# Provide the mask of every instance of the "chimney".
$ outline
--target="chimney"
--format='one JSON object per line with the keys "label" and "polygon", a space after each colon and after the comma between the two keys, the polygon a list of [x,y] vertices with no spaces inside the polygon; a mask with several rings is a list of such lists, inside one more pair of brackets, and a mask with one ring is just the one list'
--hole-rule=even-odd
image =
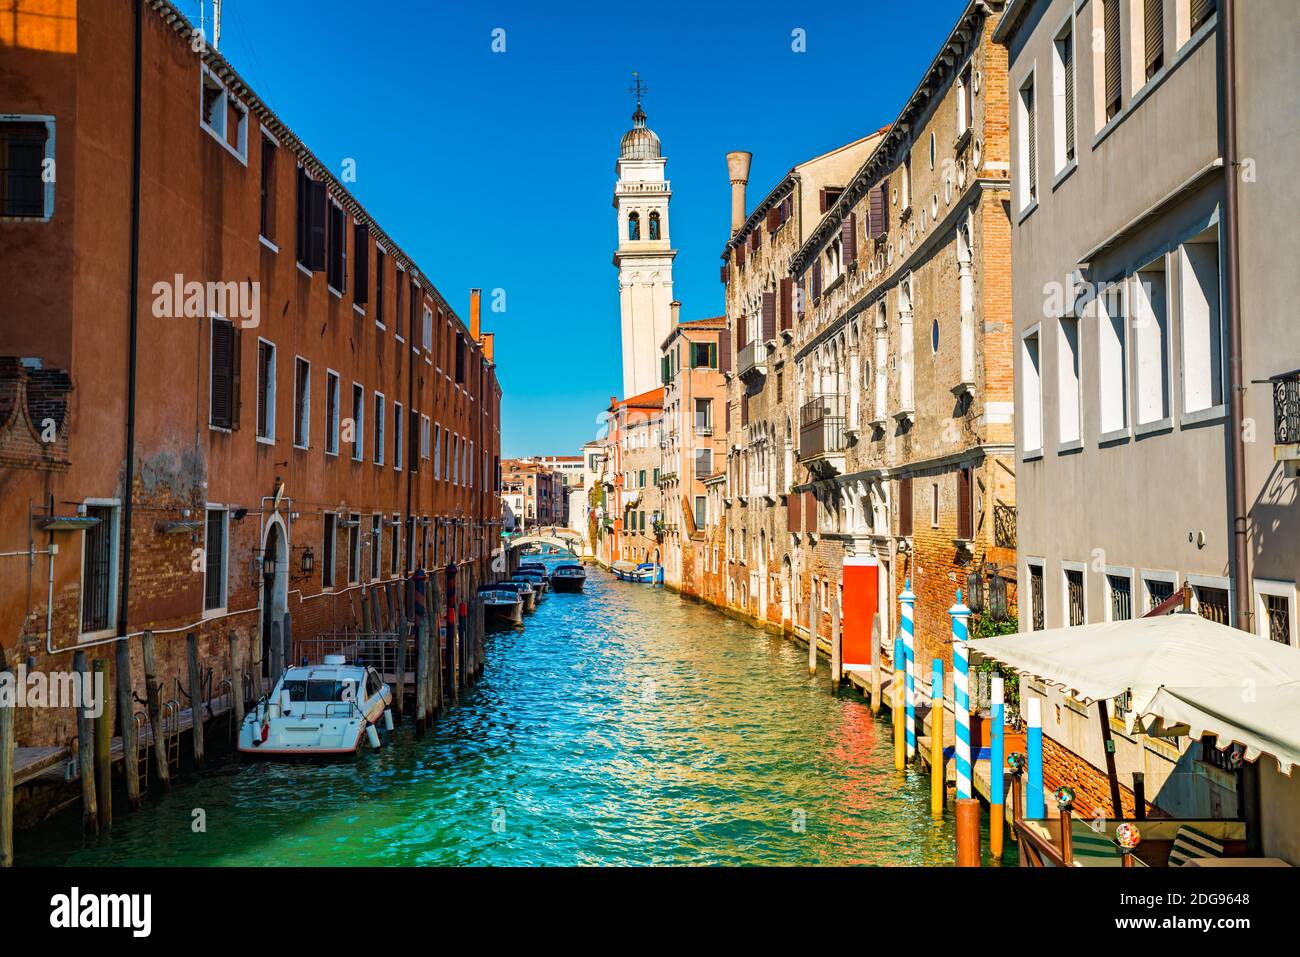
{"label": "chimney", "polygon": [[727,163],[732,193],[731,233],[733,237],[743,226],[746,219],[746,188],[748,181],[752,154],[744,151],[734,151],[727,154]]}
{"label": "chimney", "polygon": [[473,287],[470,291],[470,334],[472,339],[477,342],[481,339],[480,330],[481,290]]}
{"label": "chimney", "polygon": [[483,335],[481,340],[484,358],[490,363],[494,363],[494,334],[488,333]]}
{"label": "chimney", "polygon": [[680,313],[681,305],[680,301],[674,300],[670,304],[672,326],[675,327],[680,323]]}

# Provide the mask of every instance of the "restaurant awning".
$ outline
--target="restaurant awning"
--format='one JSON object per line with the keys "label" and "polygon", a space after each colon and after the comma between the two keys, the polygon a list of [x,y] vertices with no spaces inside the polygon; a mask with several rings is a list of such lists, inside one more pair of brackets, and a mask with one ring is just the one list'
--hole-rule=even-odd
{"label": "restaurant awning", "polygon": [[1244,747],[1249,761],[1266,752],[1276,758],[1284,774],[1300,759],[1300,651],[1186,612],[1127,621],[1100,623],[970,641],[971,652],[1059,688],[1085,702],[1107,700],[1131,690],[1131,702],[1126,719],[1130,733],[1136,726],[1149,735],[1215,734],[1220,748],[1234,742]]}

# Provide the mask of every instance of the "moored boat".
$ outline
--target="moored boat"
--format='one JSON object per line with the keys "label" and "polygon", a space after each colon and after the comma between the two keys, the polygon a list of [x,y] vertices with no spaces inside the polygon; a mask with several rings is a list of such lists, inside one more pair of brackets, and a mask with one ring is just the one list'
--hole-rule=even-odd
{"label": "moored boat", "polygon": [[478,593],[483,600],[488,622],[513,626],[522,624],[524,600],[521,594],[513,590],[492,585],[483,585]]}
{"label": "moored boat", "polygon": [[637,565],[627,561],[619,561],[611,564],[611,570],[619,580],[641,584],[653,584],[656,579],[656,566],[651,563],[644,563]]}
{"label": "moored boat", "polygon": [[557,564],[551,575],[551,582],[557,592],[563,591],[568,592],[579,592],[583,590],[586,578],[585,568],[579,563]]}
{"label": "moored boat", "polygon": [[382,719],[387,730],[392,730],[391,702],[392,691],[374,668],[348,663],[343,655],[326,655],[322,664],[291,667],[285,671],[270,694],[259,701],[240,726],[237,747],[241,753],[266,756],[311,755],[343,755],[356,753],[365,737],[372,748],[381,746],[377,725]]}
{"label": "moored boat", "polygon": [[517,593],[523,601],[523,612],[530,613],[536,609],[537,593],[530,583],[519,580],[510,579],[497,583],[496,587],[513,591]]}
{"label": "moored boat", "polygon": [[539,602],[546,597],[550,587],[548,577],[545,573],[541,573],[530,571],[521,571],[512,576],[514,580],[521,580],[532,584],[537,592],[537,598]]}

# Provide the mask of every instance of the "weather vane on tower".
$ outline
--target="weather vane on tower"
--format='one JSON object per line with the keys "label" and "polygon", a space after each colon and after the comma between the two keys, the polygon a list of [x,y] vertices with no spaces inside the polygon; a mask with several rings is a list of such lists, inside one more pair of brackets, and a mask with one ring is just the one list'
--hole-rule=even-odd
{"label": "weather vane on tower", "polygon": [[628,92],[636,97],[638,112],[641,108],[641,102],[643,95],[649,92],[648,87],[644,86],[641,81],[639,76],[639,72],[633,71],[634,84],[628,88]]}

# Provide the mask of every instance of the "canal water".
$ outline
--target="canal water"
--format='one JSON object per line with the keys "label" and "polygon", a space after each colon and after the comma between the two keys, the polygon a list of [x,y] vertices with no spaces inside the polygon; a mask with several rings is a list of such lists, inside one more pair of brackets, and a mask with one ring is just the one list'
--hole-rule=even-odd
{"label": "canal water", "polygon": [[953,824],[931,820],[927,775],[894,772],[889,729],[853,690],[831,694],[825,666],[815,680],[807,675],[806,650],[659,588],[622,583],[592,566],[584,594],[550,594],[521,630],[489,634],[485,678],[424,737],[416,737],[408,720],[386,740],[384,749],[341,764],[228,763],[188,777],[137,814],[119,813],[109,837],[84,838],[76,810],[16,835],[19,865],[672,865],[952,865]]}

